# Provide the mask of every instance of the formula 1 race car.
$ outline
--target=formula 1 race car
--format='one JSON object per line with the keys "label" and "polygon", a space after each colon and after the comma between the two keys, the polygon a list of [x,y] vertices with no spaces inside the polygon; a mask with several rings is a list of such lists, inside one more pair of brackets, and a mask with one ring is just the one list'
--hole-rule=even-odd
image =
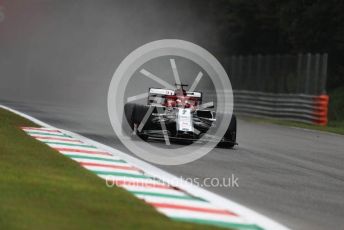
{"label": "formula 1 race car", "polygon": [[[124,112],[133,134],[139,137],[143,140],[154,139],[166,140],[166,136],[169,140],[179,142],[193,142],[198,140],[212,127],[216,125],[216,113],[208,108],[204,109],[202,105],[202,92],[192,92],[184,90],[185,84],[176,85],[176,89],[169,89],[149,88],[148,101],[147,105],[128,103],[125,105]],[[230,124],[224,136],[217,139],[219,143],[218,146],[226,148],[232,148],[236,144],[236,131],[237,127],[236,118],[233,114]]]}

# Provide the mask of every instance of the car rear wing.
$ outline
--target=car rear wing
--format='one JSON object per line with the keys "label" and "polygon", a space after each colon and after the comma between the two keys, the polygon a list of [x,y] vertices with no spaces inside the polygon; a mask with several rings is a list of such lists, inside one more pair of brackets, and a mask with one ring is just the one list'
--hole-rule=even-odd
{"label": "car rear wing", "polygon": [[186,93],[188,97],[200,98],[201,100],[202,96],[202,93],[198,92],[193,92],[187,91]]}
{"label": "car rear wing", "polygon": [[[164,100],[166,96],[175,96],[175,91],[173,90],[167,89],[153,88],[149,88],[148,101],[148,105],[155,104],[161,104]],[[201,102],[202,100],[202,93],[200,92],[187,91],[186,94],[186,96],[194,98]]]}

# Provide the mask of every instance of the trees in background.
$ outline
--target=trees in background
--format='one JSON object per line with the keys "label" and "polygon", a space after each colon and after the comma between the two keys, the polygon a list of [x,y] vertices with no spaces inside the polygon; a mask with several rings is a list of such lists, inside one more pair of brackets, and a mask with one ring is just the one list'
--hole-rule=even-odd
{"label": "trees in background", "polygon": [[218,0],[216,1],[209,1],[208,8],[214,16],[218,26],[217,30],[220,32],[223,45],[225,49],[223,54],[264,54],[315,53],[329,53],[328,82],[328,89],[332,89],[344,84],[344,0],[282,0],[278,1],[274,0]]}

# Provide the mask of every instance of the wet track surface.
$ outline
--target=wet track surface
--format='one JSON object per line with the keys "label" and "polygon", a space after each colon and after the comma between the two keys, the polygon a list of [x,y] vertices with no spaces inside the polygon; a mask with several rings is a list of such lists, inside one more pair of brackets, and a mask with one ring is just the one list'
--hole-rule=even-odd
{"label": "wet track surface", "polygon": [[[76,132],[127,152],[125,148],[115,136],[109,122],[107,111],[107,93],[111,77],[121,61],[132,51],[145,43],[164,38],[176,38],[191,41],[205,48],[216,55],[221,53],[222,47],[216,45],[218,37],[212,30],[214,26],[206,10],[196,11],[194,4],[190,1],[125,1],[71,1],[30,0],[17,4],[13,1],[4,1],[6,18],[0,23],[0,103],[6,105],[56,126]],[[344,229],[344,136],[280,126],[253,123],[238,119],[238,146],[232,150],[217,148],[204,157],[189,164],[177,166],[157,166],[175,175],[185,178],[226,178],[234,174],[238,179],[239,188],[209,187],[207,189],[253,209],[293,229]],[[162,145],[154,141],[153,145]]]}
{"label": "wet track surface", "polygon": [[[157,166],[177,176],[185,178],[227,178],[234,174],[238,179],[239,187],[210,187],[206,188],[218,194],[231,199],[270,217],[293,229],[343,229],[344,225],[343,217],[344,209],[344,156],[343,152],[344,146],[344,137],[339,135],[267,124],[257,124],[239,119],[238,126],[238,138],[239,146],[232,150],[217,148],[204,157],[194,162],[185,165],[175,166]],[[114,137],[113,132],[106,118],[102,121],[93,120],[91,114],[85,115],[80,107],[63,107],[32,103],[7,102],[3,103],[58,127],[71,130],[109,145],[121,150],[128,152],[124,146]],[[163,143],[151,143],[159,146]]]}

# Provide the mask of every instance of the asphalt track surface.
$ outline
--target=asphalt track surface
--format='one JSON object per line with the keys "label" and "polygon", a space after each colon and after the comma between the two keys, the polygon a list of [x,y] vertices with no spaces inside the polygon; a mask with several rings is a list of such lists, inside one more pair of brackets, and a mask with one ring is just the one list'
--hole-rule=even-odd
{"label": "asphalt track surface", "polygon": [[[26,113],[52,125],[79,133],[93,139],[127,152],[125,148],[115,136],[109,122],[107,111],[107,93],[111,77],[121,61],[134,49],[148,42],[165,38],[175,38],[187,40],[203,46],[215,55],[222,48],[217,46],[217,36],[212,31],[213,26],[206,10],[197,10],[191,1],[126,1],[70,1],[31,0],[18,4],[14,1],[2,1],[4,18],[0,24],[0,103]],[[182,178],[227,178],[233,174],[238,178],[239,188],[209,187],[207,189],[253,209],[293,229],[344,229],[344,136],[275,125],[257,124],[238,119],[238,138],[239,146],[232,150],[221,149],[217,148],[204,157],[189,164],[177,166],[157,166]],[[162,143],[152,143],[158,146]]]}
{"label": "asphalt track surface", "polygon": [[[157,166],[175,175],[185,178],[211,178],[216,177],[220,178],[229,177],[233,174],[238,178],[239,187],[232,188],[216,187],[208,187],[209,190],[247,206],[293,229],[344,229],[344,223],[343,217],[344,211],[344,156],[343,152],[344,146],[344,136],[295,128],[264,124],[257,124],[239,119],[238,128],[238,138],[239,146],[232,150],[217,148],[204,157],[194,162],[185,165],[175,166]],[[92,116],[85,115],[77,106],[71,107],[61,107],[38,103],[25,103],[2,101],[2,103],[23,112],[36,117],[55,126],[76,132],[121,150],[128,152],[114,136],[112,131],[107,122],[99,123],[92,121]]]}

